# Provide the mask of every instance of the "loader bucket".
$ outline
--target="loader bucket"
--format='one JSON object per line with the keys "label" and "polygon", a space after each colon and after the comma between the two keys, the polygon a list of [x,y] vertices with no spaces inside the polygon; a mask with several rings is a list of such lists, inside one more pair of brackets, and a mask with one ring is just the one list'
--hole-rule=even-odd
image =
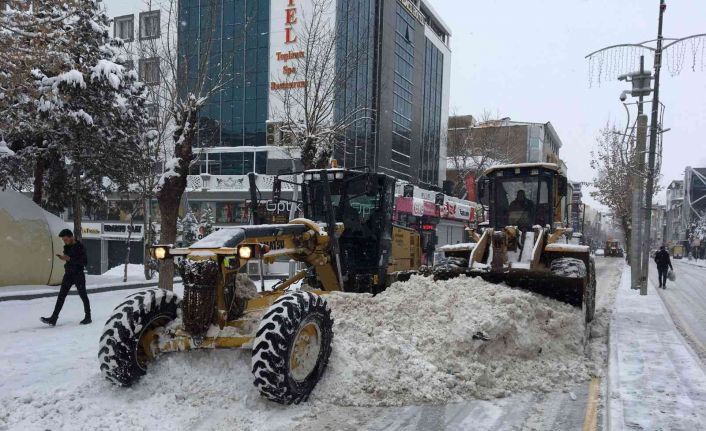
{"label": "loader bucket", "polygon": [[511,287],[518,288],[542,295],[571,305],[575,307],[582,307],[588,278],[576,278],[560,277],[544,271],[529,271],[525,270],[513,271],[512,270],[502,273],[488,273],[480,275],[486,280],[495,283],[505,283]]}

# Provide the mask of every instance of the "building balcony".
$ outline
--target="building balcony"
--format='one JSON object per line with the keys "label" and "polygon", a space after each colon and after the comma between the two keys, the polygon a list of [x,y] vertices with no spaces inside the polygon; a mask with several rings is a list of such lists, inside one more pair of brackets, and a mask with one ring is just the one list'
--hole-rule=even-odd
{"label": "building balcony", "polygon": [[[202,174],[200,175],[191,175],[187,176],[187,185],[186,190],[191,192],[202,191],[249,191],[249,180],[247,175],[220,175]],[[271,191],[275,176],[271,175],[258,174],[256,181],[257,188],[261,191]],[[292,191],[294,185],[287,183],[282,183],[282,191]],[[289,181],[293,181],[293,177],[289,175],[284,175],[279,178]]]}

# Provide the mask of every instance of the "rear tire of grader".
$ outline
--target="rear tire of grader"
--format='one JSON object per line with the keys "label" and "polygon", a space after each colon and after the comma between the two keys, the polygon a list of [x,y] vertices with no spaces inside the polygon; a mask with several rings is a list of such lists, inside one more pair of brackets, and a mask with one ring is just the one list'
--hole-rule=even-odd
{"label": "rear tire of grader", "polygon": [[252,371],[255,378],[254,384],[265,398],[283,404],[295,404],[306,401],[325,370],[330,355],[333,336],[331,312],[325,300],[319,296],[309,292],[298,291],[283,296],[272,304],[260,323],[253,345],[252,362]]}
{"label": "rear tire of grader", "polygon": [[151,355],[144,351],[146,341],[141,339],[147,331],[167,324],[176,318],[181,302],[180,298],[172,292],[160,289],[150,289],[129,295],[124,302],[117,306],[106,323],[100,340],[98,356],[101,372],[108,380],[117,385],[128,387],[137,381],[146,373],[146,365]]}

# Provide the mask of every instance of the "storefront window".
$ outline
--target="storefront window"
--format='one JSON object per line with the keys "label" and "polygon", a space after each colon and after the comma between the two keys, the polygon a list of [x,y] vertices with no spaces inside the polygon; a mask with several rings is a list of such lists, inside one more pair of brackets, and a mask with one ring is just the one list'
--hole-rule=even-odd
{"label": "storefront window", "polygon": [[216,202],[216,223],[247,223],[247,213],[244,202]]}

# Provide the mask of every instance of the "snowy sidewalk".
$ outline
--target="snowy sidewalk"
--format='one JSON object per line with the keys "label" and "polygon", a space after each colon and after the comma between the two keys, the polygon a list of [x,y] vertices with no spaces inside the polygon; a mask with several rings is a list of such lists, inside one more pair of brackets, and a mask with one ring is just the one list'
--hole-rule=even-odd
{"label": "snowy sidewalk", "polygon": [[[157,286],[157,277],[150,280],[145,279],[142,265],[134,264],[130,264],[128,268],[127,281],[123,283],[124,267],[120,266],[111,269],[107,272],[101,275],[86,275],[86,286],[88,293],[97,293],[117,290],[132,289]],[[47,297],[58,296],[60,286],[38,285],[20,285],[16,286],[4,286],[0,287],[0,301],[21,300],[26,300]],[[73,286],[68,295],[78,295],[74,286]],[[178,277],[175,282],[181,281]]]}
{"label": "snowy sidewalk", "polygon": [[699,360],[679,333],[653,284],[649,285],[648,296],[640,296],[639,291],[630,289],[630,269],[625,265],[621,284],[616,299],[610,327],[610,344],[608,402],[608,430],[690,430],[703,429],[706,424],[706,374]]}

